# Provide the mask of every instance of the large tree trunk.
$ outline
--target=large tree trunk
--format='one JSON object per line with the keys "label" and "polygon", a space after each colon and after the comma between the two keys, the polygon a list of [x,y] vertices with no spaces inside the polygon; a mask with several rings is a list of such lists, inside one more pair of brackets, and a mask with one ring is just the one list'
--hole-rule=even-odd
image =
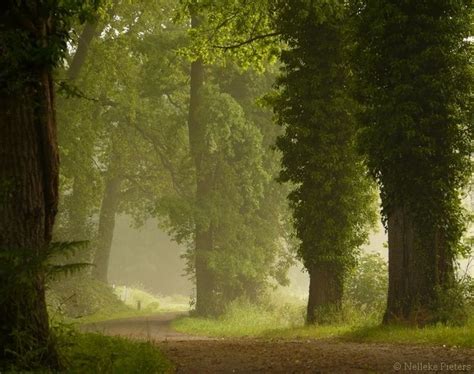
{"label": "large tree trunk", "polygon": [[387,306],[383,323],[404,322],[420,325],[433,322],[437,319],[436,312],[438,293],[452,285],[454,278],[453,258],[447,249],[443,234],[438,230],[421,232],[407,208],[403,207],[396,207],[388,216],[389,275],[389,284]]}
{"label": "large tree trunk", "polygon": [[[37,81],[6,93],[0,90],[0,250],[6,258],[2,258],[0,276],[1,293],[0,308],[0,361],[14,358],[5,348],[14,349],[20,355],[38,352],[36,359],[39,365],[58,367],[59,361],[50,337],[47,311],[45,301],[44,275],[42,270],[34,267],[34,258],[38,258],[47,247],[51,239],[58,199],[58,154],[57,150],[53,87],[51,73],[46,69],[41,69],[33,74]],[[24,272],[27,278],[22,280],[17,271]]]}
{"label": "large tree trunk", "polygon": [[307,308],[307,324],[330,322],[331,314],[339,311],[342,303],[343,287],[340,276],[341,271],[333,268],[328,264],[324,264],[312,267],[309,272],[310,279],[308,303]]}
{"label": "large tree trunk", "polygon": [[[204,81],[204,67],[201,60],[197,60],[191,64],[191,93],[188,124],[189,128],[189,137],[191,152],[195,167],[196,177],[196,202],[198,209],[205,210],[206,201],[209,194],[211,185],[209,181],[209,177],[206,172],[203,160],[205,141],[205,124],[200,121],[198,113],[202,104],[202,96],[201,92]],[[213,280],[212,273],[208,267],[208,254],[212,249],[212,236],[211,225],[203,223],[197,220],[195,230],[195,267],[196,289],[196,312],[203,315],[211,313],[212,309]]]}
{"label": "large tree trunk", "polygon": [[122,178],[119,176],[113,176],[107,179],[100,212],[100,217],[98,235],[95,255],[94,260],[94,267],[92,273],[93,277],[103,282],[107,283],[108,279],[107,277],[108,273],[109,260],[111,249],[115,225],[115,220],[120,200]]}
{"label": "large tree trunk", "polygon": [[[199,112],[202,106],[202,90],[204,83],[204,67],[202,59],[199,59],[191,63],[190,100],[188,124],[190,149],[192,158],[195,166],[196,180],[196,202],[198,209],[205,211],[206,204],[211,188],[211,184],[209,174],[206,170],[204,163],[206,124],[201,121],[199,117]],[[208,263],[208,254],[212,249],[213,245],[211,224],[205,224],[198,219],[195,228],[195,270],[196,292],[196,313],[203,315],[213,313],[213,293],[214,283],[212,272],[209,268]],[[192,17],[192,27],[199,27],[199,17],[193,14]]]}

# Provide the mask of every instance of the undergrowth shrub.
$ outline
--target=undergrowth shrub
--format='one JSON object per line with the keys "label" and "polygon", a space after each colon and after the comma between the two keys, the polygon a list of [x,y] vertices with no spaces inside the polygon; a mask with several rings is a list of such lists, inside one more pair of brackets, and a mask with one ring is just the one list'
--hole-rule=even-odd
{"label": "undergrowth shrub", "polygon": [[386,262],[379,253],[367,253],[360,256],[357,266],[348,278],[345,287],[344,308],[354,319],[358,315],[365,317],[382,314],[385,308],[387,296],[388,284],[388,267]]}
{"label": "undergrowth shrub", "polygon": [[86,274],[79,274],[50,284],[47,293],[47,302],[51,315],[72,318],[77,318],[91,315],[99,311],[110,312],[126,311],[130,310],[116,295],[111,286],[92,278]]}
{"label": "undergrowth shrub", "polygon": [[79,263],[73,264],[58,264],[53,261],[58,255],[68,259],[79,248],[83,246],[86,242],[59,242],[51,244],[40,250],[27,248],[5,249],[0,249],[0,281],[2,285],[0,289],[0,371],[7,370],[37,370],[42,367],[50,367],[59,368],[61,364],[57,357],[56,342],[53,334],[49,332],[48,316],[45,309],[44,291],[45,283],[77,272],[84,269],[88,264]]}

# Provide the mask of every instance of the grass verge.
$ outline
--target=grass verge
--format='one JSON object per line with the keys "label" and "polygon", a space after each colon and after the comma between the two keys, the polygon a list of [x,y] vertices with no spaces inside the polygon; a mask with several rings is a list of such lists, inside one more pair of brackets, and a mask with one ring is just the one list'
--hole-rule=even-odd
{"label": "grass verge", "polygon": [[124,338],[103,336],[98,334],[73,334],[75,335],[62,344],[63,346],[61,350],[66,367],[66,372],[71,373],[112,373],[116,374],[125,373],[135,373],[139,374],[146,373],[171,373],[173,367],[169,360],[160,352],[158,348],[151,343],[147,342],[136,342]]}
{"label": "grass verge", "polygon": [[68,318],[64,318],[65,322],[79,325],[84,324],[93,323],[110,320],[130,318],[137,317],[144,317],[156,315],[161,312],[152,312],[145,310],[139,311],[135,309],[130,309],[123,310],[100,310],[93,314],[86,316],[78,318],[72,319]]}
{"label": "grass verge", "polygon": [[379,325],[371,326],[361,326],[352,328],[348,333],[342,335],[341,338],[360,342],[382,343],[387,342],[391,343],[410,344],[415,344],[470,348],[474,348],[474,318],[471,318],[465,326],[455,326],[437,325],[420,328],[401,326],[383,326]]}
{"label": "grass verge", "polygon": [[401,326],[383,326],[379,324],[380,319],[373,316],[365,319],[361,317],[348,319],[337,324],[305,326],[301,312],[295,313],[297,309],[286,308],[290,311],[286,315],[278,310],[270,310],[260,307],[245,305],[233,305],[226,314],[217,319],[190,317],[180,318],[173,323],[173,327],[178,331],[195,335],[200,335],[216,337],[250,337],[270,339],[310,339],[333,338],[347,341],[377,343],[419,344],[423,345],[474,348],[474,313],[470,313],[471,317],[464,326],[455,326],[437,325],[420,328]]}
{"label": "grass verge", "polygon": [[[93,279],[86,275],[78,275],[51,284],[47,294],[47,300],[50,317],[55,320],[61,320],[68,323],[75,323],[80,324],[98,322],[113,319],[148,316],[167,311],[183,311],[189,309],[188,298],[179,295],[159,297],[136,287],[114,287]],[[140,310],[137,309],[140,303]]]}

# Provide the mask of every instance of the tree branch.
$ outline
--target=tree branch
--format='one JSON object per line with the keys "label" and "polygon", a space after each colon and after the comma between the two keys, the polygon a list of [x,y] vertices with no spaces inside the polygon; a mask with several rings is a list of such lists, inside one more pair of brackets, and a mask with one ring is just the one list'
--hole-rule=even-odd
{"label": "tree branch", "polygon": [[241,46],[253,43],[255,41],[264,39],[274,37],[281,35],[281,32],[272,32],[265,34],[257,35],[248,39],[235,44],[225,46],[221,45],[213,45],[212,47],[226,50],[239,48]]}

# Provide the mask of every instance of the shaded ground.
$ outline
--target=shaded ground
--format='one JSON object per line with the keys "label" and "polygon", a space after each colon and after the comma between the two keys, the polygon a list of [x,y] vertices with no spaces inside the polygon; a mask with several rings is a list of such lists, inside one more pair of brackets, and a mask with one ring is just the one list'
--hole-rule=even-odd
{"label": "shaded ground", "polygon": [[442,373],[474,373],[474,349],[462,349],[385,344],[373,344],[344,342],[332,339],[310,340],[295,340],[227,339],[214,339],[191,336],[173,331],[169,323],[181,313],[166,313],[155,317],[143,317],[102,322],[83,326],[83,331],[98,331],[106,334],[126,336],[134,338],[154,340],[164,352],[175,364],[177,373],[358,373],[417,372]]}

